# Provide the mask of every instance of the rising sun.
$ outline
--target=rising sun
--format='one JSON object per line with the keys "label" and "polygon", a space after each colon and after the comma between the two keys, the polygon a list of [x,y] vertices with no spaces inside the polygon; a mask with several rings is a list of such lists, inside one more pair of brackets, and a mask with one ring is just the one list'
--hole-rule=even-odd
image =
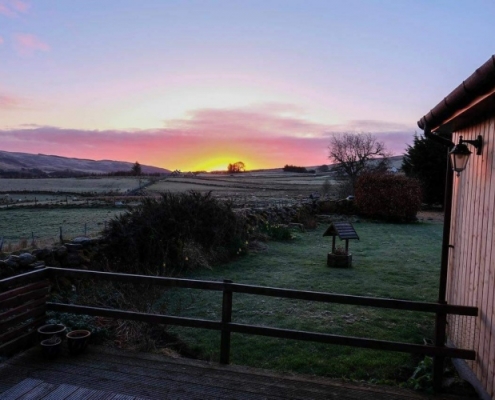
{"label": "rising sun", "polygon": [[236,156],[216,156],[207,159],[200,162],[195,166],[194,170],[199,171],[206,171],[210,172],[215,171],[228,171],[228,164],[233,164],[241,160],[243,158],[236,158]]}

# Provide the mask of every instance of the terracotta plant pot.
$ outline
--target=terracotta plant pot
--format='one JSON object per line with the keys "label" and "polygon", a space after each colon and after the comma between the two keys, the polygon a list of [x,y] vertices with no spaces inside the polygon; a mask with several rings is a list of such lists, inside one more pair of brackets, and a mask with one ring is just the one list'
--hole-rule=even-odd
{"label": "terracotta plant pot", "polygon": [[44,356],[47,358],[52,359],[56,357],[57,357],[60,352],[62,340],[60,337],[56,336],[52,336],[52,337],[48,339],[42,340],[40,344],[42,348]]}
{"label": "terracotta plant pot", "polygon": [[327,266],[329,267],[344,268],[348,268],[352,266],[352,254],[338,254],[328,253],[327,260]]}
{"label": "terracotta plant pot", "polygon": [[70,354],[76,355],[82,353],[86,348],[90,340],[91,332],[87,330],[75,330],[70,332],[66,335],[68,347]]}
{"label": "terracotta plant pot", "polygon": [[66,330],[66,326],[62,324],[50,324],[42,326],[38,329],[38,336],[40,341],[43,341],[51,338],[55,336],[61,339],[61,342],[64,339]]}

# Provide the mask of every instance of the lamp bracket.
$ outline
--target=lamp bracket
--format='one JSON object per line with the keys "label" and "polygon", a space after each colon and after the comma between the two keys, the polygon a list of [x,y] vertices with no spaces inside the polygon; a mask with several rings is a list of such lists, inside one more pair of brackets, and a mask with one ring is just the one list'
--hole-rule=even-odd
{"label": "lamp bracket", "polygon": [[466,143],[474,146],[477,150],[476,154],[478,155],[482,155],[483,140],[481,135],[478,135],[476,140],[464,140],[462,136],[460,136],[459,143],[459,144],[463,144]]}

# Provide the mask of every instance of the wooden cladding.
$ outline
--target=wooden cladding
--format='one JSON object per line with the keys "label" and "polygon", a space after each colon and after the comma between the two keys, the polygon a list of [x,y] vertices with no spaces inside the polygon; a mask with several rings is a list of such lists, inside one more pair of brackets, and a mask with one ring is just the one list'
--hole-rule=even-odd
{"label": "wooden cladding", "polygon": [[458,144],[459,136],[471,140],[482,134],[484,144],[481,156],[476,155],[473,147],[467,146],[473,151],[466,169],[459,176],[454,178],[452,205],[452,215],[447,293],[447,302],[479,308],[479,316],[475,319],[452,315],[448,317],[448,333],[450,341],[457,347],[473,348],[478,354],[477,360],[468,363],[490,396],[495,397],[495,299],[494,295],[495,289],[495,245],[495,118],[490,118],[455,133],[452,141]]}
{"label": "wooden cladding", "polygon": [[[34,274],[31,273],[1,281],[6,285],[8,284],[12,287],[0,294],[0,355],[9,355],[25,345],[29,345],[36,333],[36,328],[43,323],[45,318],[46,304],[48,297],[50,284],[48,280],[44,279],[40,273]],[[36,282],[25,284],[23,282],[41,278],[43,280]],[[13,287],[16,284],[21,286]]]}

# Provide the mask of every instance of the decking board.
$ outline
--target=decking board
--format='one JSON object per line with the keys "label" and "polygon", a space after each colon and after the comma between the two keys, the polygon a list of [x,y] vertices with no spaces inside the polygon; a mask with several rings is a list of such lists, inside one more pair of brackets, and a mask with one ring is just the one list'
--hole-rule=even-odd
{"label": "decking board", "polygon": [[75,392],[78,388],[77,386],[65,384],[60,384],[62,385],[58,385],[56,389],[54,390],[49,394],[42,399],[44,400],[64,400],[70,395]]}
{"label": "decking board", "polygon": [[5,400],[16,400],[20,397],[27,393],[39,385],[43,383],[43,381],[35,379],[27,378],[18,384],[0,395],[0,399]]}
{"label": "decking board", "polygon": [[[86,353],[74,358],[64,353],[56,359],[48,361],[43,358],[39,348],[33,348],[0,364],[0,388],[31,383],[32,387],[24,389],[17,397],[21,396],[32,391],[32,400],[42,399],[34,394],[44,392],[45,400],[61,399],[112,400],[187,399],[237,399],[241,400],[324,399],[358,400],[365,399],[388,400],[423,400],[429,397],[403,389],[362,384],[352,384],[337,380],[289,374],[283,374],[257,369],[238,366],[228,366],[188,359],[177,359],[154,354],[135,353],[111,348],[91,346]],[[456,399],[452,396],[442,396],[442,399]],[[0,398],[9,393],[8,389]]]}

